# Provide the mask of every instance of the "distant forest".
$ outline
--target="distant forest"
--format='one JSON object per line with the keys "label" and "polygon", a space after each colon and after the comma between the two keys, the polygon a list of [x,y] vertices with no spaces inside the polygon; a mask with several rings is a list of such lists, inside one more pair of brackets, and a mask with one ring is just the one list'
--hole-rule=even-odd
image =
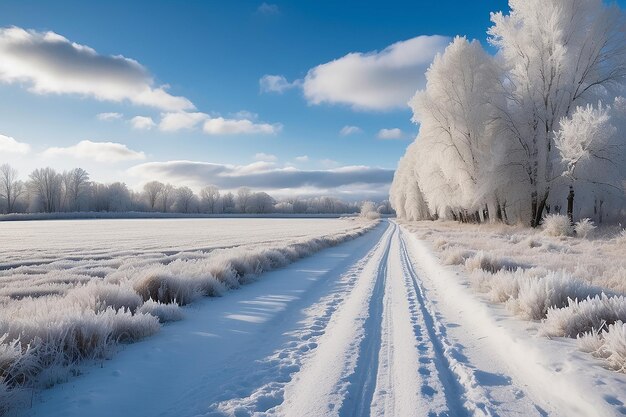
{"label": "distant forest", "polygon": [[[48,213],[71,212],[159,212],[163,213],[248,214],[287,213],[306,214],[347,214],[360,212],[365,202],[346,202],[334,197],[288,198],[277,200],[265,192],[253,191],[246,187],[239,188],[236,193],[220,191],[216,186],[208,185],[202,188],[198,195],[188,186],[177,187],[171,184],[154,181],[146,183],[140,193],[131,189],[124,183],[120,182],[105,184],[92,181],[88,172],[81,168],[60,172],[49,167],[36,169],[30,173],[27,181],[20,180],[16,169],[8,164],[0,165],[0,213]],[[381,214],[391,214],[392,210],[389,201],[383,201],[373,206]]]}

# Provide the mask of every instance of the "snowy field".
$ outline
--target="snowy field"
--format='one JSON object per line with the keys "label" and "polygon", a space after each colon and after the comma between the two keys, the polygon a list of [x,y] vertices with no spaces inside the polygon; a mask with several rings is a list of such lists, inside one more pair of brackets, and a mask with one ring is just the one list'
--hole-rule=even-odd
{"label": "snowy field", "polygon": [[591,356],[577,351],[574,340],[534,337],[538,326],[519,320],[497,304],[491,304],[466,285],[466,275],[455,266],[443,266],[428,242],[391,221],[384,221],[368,233],[266,274],[262,278],[224,297],[204,299],[183,308],[185,320],[165,325],[158,335],[127,346],[111,360],[83,370],[85,374],[41,392],[18,415],[36,417],[103,417],[112,415],[153,416],[286,416],[310,417],[341,416],[562,416],[599,417],[623,415],[626,410],[626,379],[623,374],[602,367]]}
{"label": "snowy field", "polygon": [[109,357],[119,342],[131,342],[160,331],[160,322],[179,320],[183,315],[180,307],[203,296],[219,295],[252,279],[260,273],[285,265],[299,258],[360,235],[375,223],[356,219],[133,219],[129,220],[99,220],[8,222],[0,225],[0,238],[4,242],[0,252],[0,412],[17,403],[23,404],[24,387],[45,387],[66,380],[83,360]]}
{"label": "snowy field", "polygon": [[626,233],[617,226],[591,230],[584,236],[558,236],[559,232],[548,221],[544,228],[539,230],[499,224],[472,225],[441,221],[403,222],[404,226],[429,244],[438,254],[441,264],[458,266],[474,290],[484,294],[490,302],[503,303],[509,311],[523,319],[538,323],[538,334],[544,336],[577,338],[580,349],[604,360],[605,365],[622,372],[626,371],[626,257]]}

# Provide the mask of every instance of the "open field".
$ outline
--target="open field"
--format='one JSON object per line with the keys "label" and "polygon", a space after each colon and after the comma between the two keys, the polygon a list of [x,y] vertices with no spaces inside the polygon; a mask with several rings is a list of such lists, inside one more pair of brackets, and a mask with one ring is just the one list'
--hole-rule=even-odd
{"label": "open field", "polygon": [[185,320],[165,325],[159,335],[128,346],[111,360],[83,370],[85,374],[68,383],[40,392],[19,416],[38,417],[68,417],[124,415],[142,416],[297,416],[301,417],[362,416],[557,416],[604,417],[624,414],[626,375],[604,368],[592,357],[577,350],[575,340],[564,338],[553,340],[534,336],[538,326],[517,319],[500,306],[490,303],[466,285],[467,277],[457,266],[443,266],[427,242],[392,221],[382,221],[371,232],[266,274],[260,279],[220,298],[205,299],[184,308]]}
{"label": "open field", "polygon": [[1,224],[0,237],[7,243],[2,247],[0,272],[0,410],[20,401],[20,388],[50,386],[67,379],[83,360],[109,357],[118,343],[135,341],[160,330],[159,322],[174,321],[183,318],[180,307],[201,297],[219,295],[252,279],[262,272],[283,266],[295,260],[362,234],[376,223],[357,219],[191,219],[135,220],[95,220],[20,222]]}

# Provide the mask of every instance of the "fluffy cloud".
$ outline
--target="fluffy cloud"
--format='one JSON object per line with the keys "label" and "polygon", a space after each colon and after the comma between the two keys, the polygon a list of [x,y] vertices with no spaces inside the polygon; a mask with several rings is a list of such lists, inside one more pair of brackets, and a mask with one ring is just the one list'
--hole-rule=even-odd
{"label": "fluffy cloud", "polygon": [[272,162],[277,161],[278,158],[274,155],[273,154],[261,153],[257,153],[254,158],[258,161]]}
{"label": "fluffy cloud", "polygon": [[246,111],[242,111],[235,114],[233,119],[228,119],[221,117],[212,117],[206,113],[196,112],[183,112],[167,113],[163,114],[159,126],[159,130],[166,132],[174,132],[185,129],[193,129],[202,124],[204,133],[211,135],[259,134],[276,134],[282,130],[282,123],[271,124],[262,122],[258,123],[253,120],[259,117],[255,114]]}
{"label": "fluffy cloud", "polygon": [[75,145],[67,147],[52,147],[45,150],[42,154],[45,157],[71,157],[79,159],[90,159],[99,162],[116,162],[132,160],[140,160],[146,157],[144,153],[132,150],[123,144],[110,142],[93,142],[88,140],[84,140]]}
{"label": "fluffy cloud", "polygon": [[127,100],[134,104],[148,106],[168,111],[179,111],[195,108],[187,98],[170,95],[166,90],[167,86],[156,86],[153,79],[145,67],[136,61],[119,55],[115,56],[100,55],[92,48],[72,42],[60,35],[53,32],[41,32],[14,27],[0,29],[0,81],[11,83],[19,82],[28,85],[30,91],[40,94],[75,94],[92,97],[99,100],[119,102]]}
{"label": "fluffy cloud", "polygon": [[114,112],[107,112],[105,113],[100,113],[96,116],[98,120],[103,121],[107,121],[118,120],[122,118],[124,116],[120,113]]}
{"label": "fluffy cloud", "polygon": [[345,125],[339,132],[341,136],[346,136],[354,134],[361,133],[362,129],[356,126]]}
{"label": "fluffy cloud", "polygon": [[318,66],[310,70],[305,78],[303,86],[305,98],[312,104],[328,103],[349,105],[355,109],[372,110],[387,110],[406,106],[409,99],[415,94],[416,90],[423,88],[425,84],[425,72],[436,54],[443,51],[450,41],[448,37],[436,35],[432,36],[420,36],[393,44],[379,52],[362,53],[358,52],[350,53],[338,59]]}
{"label": "fluffy cloud", "polygon": [[26,143],[19,142],[12,137],[6,136],[0,134],[0,154],[4,153],[25,154],[30,153],[30,145]]}
{"label": "fluffy cloud", "polygon": [[208,184],[214,184],[223,189],[230,190],[243,186],[260,190],[271,191],[278,196],[282,193],[312,194],[316,195],[327,194],[351,194],[384,196],[393,177],[393,170],[364,166],[349,166],[324,170],[302,170],[292,167],[279,167],[272,163],[260,162],[242,166],[189,161],[170,161],[166,162],[151,162],[138,165],[129,169],[129,174],[145,181],[154,179],[198,187]]}
{"label": "fluffy cloud", "polygon": [[159,130],[167,132],[173,132],[185,129],[192,129],[205,120],[209,118],[207,114],[199,112],[176,112],[172,113],[167,113],[162,115],[162,118],[159,124]]}
{"label": "fluffy cloud", "polygon": [[307,162],[309,161],[309,157],[306,155],[301,155],[303,156],[299,156],[295,157],[295,160],[298,162]]}
{"label": "fluffy cloud", "polygon": [[404,138],[404,134],[401,129],[397,128],[386,129],[384,128],[380,130],[379,131],[377,137],[380,139],[387,140],[396,139],[400,139]]}
{"label": "fluffy cloud", "polygon": [[276,15],[280,13],[280,11],[279,7],[275,4],[269,4],[265,2],[264,2],[257,8],[257,12],[262,14],[269,15]]}
{"label": "fluffy cloud", "polygon": [[134,129],[141,130],[149,130],[156,126],[156,125],[152,118],[147,116],[134,116],[130,121],[131,124]]}
{"label": "fluffy cloud", "polygon": [[284,76],[280,75],[265,75],[259,79],[260,90],[262,93],[273,92],[281,94],[285,91],[289,89],[297,87],[301,85],[301,81],[297,80],[290,83]]}
{"label": "fluffy cloud", "polygon": [[213,135],[254,134],[276,134],[282,130],[282,124],[255,123],[246,119],[225,119],[221,117],[211,118],[204,122],[203,130],[206,134]]}

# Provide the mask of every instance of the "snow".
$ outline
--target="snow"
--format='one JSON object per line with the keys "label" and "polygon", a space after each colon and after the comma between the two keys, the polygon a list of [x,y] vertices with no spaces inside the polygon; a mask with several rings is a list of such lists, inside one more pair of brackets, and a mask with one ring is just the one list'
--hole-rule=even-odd
{"label": "snow", "polygon": [[[23,403],[25,389],[53,385],[68,378],[83,360],[99,360],[112,354],[119,343],[134,342],[160,331],[159,322],[177,321],[183,317],[180,307],[204,296],[214,296],[251,281],[260,273],[281,267],[320,250],[359,236],[376,224],[359,219],[331,220],[238,219],[214,220],[125,220],[16,223],[1,229],[9,243],[3,258],[9,261],[0,265],[1,302],[0,321],[2,378],[0,403]],[[21,235],[21,239],[10,239],[11,234]]]}
{"label": "snow", "polygon": [[[124,347],[116,356],[95,366],[82,366],[83,375],[35,395],[32,408],[25,409],[20,415],[54,417],[127,415],[140,416],[388,416],[452,415],[457,416],[607,416],[623,414],[626,389],[625,375],[603,368],[589,355],[578,351],[574,339],[549,340],[538,336],[539,325],[519,320],[498,305],[491,304],[469,287],[469,277],[457,266],[443,266],[427,243],[394,222],[383,221],[369,233],[265,274],[261,278],[222,297],[205,298],[182,308],[184,320],[165,324],[158,335]],[[618,331],[614,330],[607,342],[613,344]]]}
{"label": "snow", "polygon": [[[626,377],[594,365],[591,360],[577,353],[574,340],[553,341],[532,336],[537,334],[537,325],[528,326],[517,321],[495,306],[490,305],[467,290],[468,282],[453,268],[442,267],[437,258],[424,242],[412,234],[409,240],[412,252],[424,272],[423,276],[431,278],[428,283],[439,303],[442,313],[459,325],[454,332],[465,340],[473,339],[473,343],[486,338],[489,344],[482,344],[480,349],[468,345],[464,351],[470,360],[482,361],[501,361],[516,385],[527,387],[527,394],[535,398],[549,415],[610,416],[626,411],[623,406],[626,401]],[[476,360],[474,356],[483,356],[482,360]]]}

